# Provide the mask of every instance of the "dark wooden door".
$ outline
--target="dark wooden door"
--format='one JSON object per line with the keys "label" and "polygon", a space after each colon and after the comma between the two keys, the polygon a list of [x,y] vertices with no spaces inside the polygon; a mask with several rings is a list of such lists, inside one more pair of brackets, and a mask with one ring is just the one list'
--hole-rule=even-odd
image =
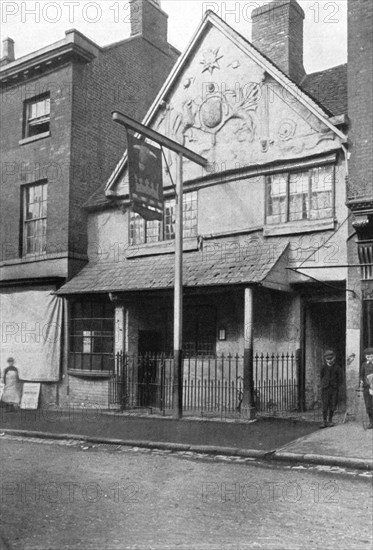
{"label": "dark wooden door", "polygon": [[162,350],[162,334],[156,331],[139,331],[138,349],[139,355],[139,362],[138,366],[139,370],[138,382],[139,398],[139,405],[145,407],[159,407],[160,383],[159,369],[158,367],[160,362],[159,355]]}

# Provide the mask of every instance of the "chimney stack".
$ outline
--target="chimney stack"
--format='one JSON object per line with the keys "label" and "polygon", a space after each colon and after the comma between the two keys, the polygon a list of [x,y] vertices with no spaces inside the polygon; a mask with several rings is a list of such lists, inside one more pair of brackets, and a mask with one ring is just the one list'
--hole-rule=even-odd
{"label": "chimney stack", "polygon": [[3,55],[1,60],[4,65],[4,62],[7,63],[13,62],[15,60],[14,47],[14,40],[8,37],[3,40],[3,49],[2,51]]}
{"label": "chimney stack", "polygon": [[275,0],[271,2],[253,10],[252,15],[252,44],[275,64],[294,81],[299,84],[305,75],[303,63],[303,23],[305,16],[304,12],[296,0]]}
{"label": "chimney stack", "polygon": [[131,0],[130,5],[130,14],[131,36],[140,35],[147,40],[159,48],[164,49],[167,45],[168,19],[168,15],[161,9],[160,0]]}

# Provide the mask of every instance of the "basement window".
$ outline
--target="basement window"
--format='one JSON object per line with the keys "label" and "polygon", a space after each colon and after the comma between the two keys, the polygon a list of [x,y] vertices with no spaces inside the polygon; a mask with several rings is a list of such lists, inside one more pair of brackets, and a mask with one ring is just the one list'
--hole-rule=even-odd
{"label": "basement window", "polygon": [[24,114],[24,138],[28,138],[41,135],[50,131],[50,94],[48,93],[41,96],[25,101]]}

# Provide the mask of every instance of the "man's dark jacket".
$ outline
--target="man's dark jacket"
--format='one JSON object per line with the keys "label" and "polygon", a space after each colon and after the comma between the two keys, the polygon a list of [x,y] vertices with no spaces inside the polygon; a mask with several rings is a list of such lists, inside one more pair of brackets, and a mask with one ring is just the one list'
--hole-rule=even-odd
{"label": "man's dark jacket", "polygon": [[329,366],[324,362],[321,368],[320,379],[321,377],[321,389],[331,389],[338,390],[342,377],[342,373],[340,365],[336,361],[333,365]]}

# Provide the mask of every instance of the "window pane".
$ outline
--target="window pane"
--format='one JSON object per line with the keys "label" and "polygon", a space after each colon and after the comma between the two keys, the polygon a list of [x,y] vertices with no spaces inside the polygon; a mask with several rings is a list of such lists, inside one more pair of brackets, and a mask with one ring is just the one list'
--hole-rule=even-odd
{"label": "window pane", "polygon": [[267,181],[267,195],[268,199],[267,210],[267,223],[272,224],[281,223],[286,222],[286,200],[287,178],[287,174],[275,174],[277,175],[270,176]]}
{"label": "window pane", "polygon": [[161,240],[161,222],[157,220],[153,220],[151,221],[147,221],[146,224],[146,242],[157,242]]}
{"label": "window pane", "polygon": [[302,172],[298,173],[291,173],[289,179],[289,221],[308,219],[309,217],[309,172]]}
{"label": "window pane", "polygon": [[141,244],[145,243],[145,221],[139,214],[131,212],[130,217],[130,244],[132,245]]}
{"label": "window pane", "polygon": [[192,192],[184,195],[183,200],[183,220],[184,236],[186,238],[195,236],[197,233],[197,192]]}
{"label": "window pane", "polygon": [[311,210],[311,219],[319,219],[331,217],[333,216],[333,206],[332,202],[333,196],[333,166],[326,166],[324,167],[320,167],[312,170],[312,187]]}
{"label": "window pane", "polygon": [[70,341],[70,350],[76,352],[81,352],[83,349],[83,342],[82,337],[78,336],[71,336]]}
{"label": "window pane", "polygon": [[83,353],[91,353],[93,350],[93,332],[89,331],[83,331]]}
{"label": "window pane", "polygon": [[25,252],[26,254],[37,253],[44,253],[46,250],[47,200],[46,202],[47,190],[47,184],[39,184],[34,186],[30,186],[24,189],[24,224]]}
{"label": "window pane", "polygon": [[50,99],[49,95],[42,98],[35,99],[26,103],[26,120],[24,125],[25,129],[25,137],[30,137],[49,131],[50,113]]}
{"label": "window pane", "polygon": [[191,356],[196,355],[211,355],[215,354],[216,344],[216,313],[215,308],[207,306],[199,306],[201,307],[189,308],[185,308],[183,322],[184,323],[183,330],[184,349],[186,354]]}
{"label": "window pane", "polygon": [[87,300],[87,301],[82,302],[82,318],[91,318],[92,306],[91,302]]}
{"label": "window pane", "polygon": [[26,254],[30,254],[34,253],[34,244],[35,242],[33,238],[27,238],[26,241]]}
{"label": "window pane", "polygon": [[[71,314],[69,326],[70,336],[70,359],[69,368],[81,368],[100,371],[105,359],[107,353],[110,359],[104,364],[112,366],[112,356],[114,349],[114,309],[112,304],[99,301],[84,300],[84,301],[73,304],[70,310]],[[83,366],[74,358],[80,356],[83,352]]]}
{"label": "window pane", "polygon": [[37,117],[37,103],[31,103],[29,106],[29,118],[32,119]]}
{"label": "window pane", "polygon": [[173,199],[165,202],[164,215],[164,240],[171,240],[175,238],[175,200]]}
{"label": "window pane", "polygon": [[34,235],[35,230],[35,226],[34,222],[28,222],[25,227],[26,233],[26,238],[32,238]]}
{"label": "window pane", "polygon": [[[163,240],[171,240],[175,238],[175,199],[170,199],[165,201],[164,208],[164,219],[163,223],[157,220],[149,221],[144,220],[139,214],[131,213],[130,218],[130,243],[131,245],[162,241]],[[183,195],[183,211],[184,237],[191,237],[197,235],[197,192],[193,192]]]}
{"label": "window pane", "polygon": [[42,200],[44,201],[40,203],[39,209],[39,213],[40,217],[44,217],[44,219],[47,215],[47,202],[46,200]]}

